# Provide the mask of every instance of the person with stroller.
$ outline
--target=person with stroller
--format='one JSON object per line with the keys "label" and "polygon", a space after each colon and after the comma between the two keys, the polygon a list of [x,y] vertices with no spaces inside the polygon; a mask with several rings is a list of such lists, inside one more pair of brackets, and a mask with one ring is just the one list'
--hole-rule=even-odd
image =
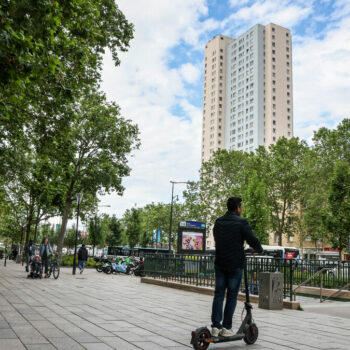
{"label": "person with stroller", "polygon": [[82,274],[85,268],[85,264],[88,259],[88,252],[85,246],[85,244],[82,244],[82,245],[78,252],[78,266],[80,270],[80,274]]}
{"label": "person with stroller", "polygon": [[52,253],[52,249],[49,243],[48,237],[44,237],[44,238],[39,248],[39,251],[43,266],[45,267],[45,278],[48,278],[48,266],[49,258]]}
{"label": "person with stroller", "polygon": [[40,255],[33,255],[30,262],[31,270],[30,274],[26,277],[30,278],[41,278],[41,274],[42,264]]}
{"label": "person with stroller", "polygon": [[33,255],[34,257],[35,253],[35,245],[34,245],[32,240],[31,239],[27,245],[26,245],[24,250],[26,257],[26,272],[29,272],[29,265],[31,261]]}

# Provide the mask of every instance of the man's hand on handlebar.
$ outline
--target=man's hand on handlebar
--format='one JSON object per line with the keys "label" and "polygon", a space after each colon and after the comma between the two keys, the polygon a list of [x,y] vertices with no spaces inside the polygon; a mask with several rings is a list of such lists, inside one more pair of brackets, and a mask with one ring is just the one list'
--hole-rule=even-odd
{"label": "man's hand on handlebar", "polygon": [[246,253],[251,254],[261,254],[259,255],[263,254],[263,250],[259,252],[255,251],[253,248],[249,247],[245,249],[245,253],[248,254]]}

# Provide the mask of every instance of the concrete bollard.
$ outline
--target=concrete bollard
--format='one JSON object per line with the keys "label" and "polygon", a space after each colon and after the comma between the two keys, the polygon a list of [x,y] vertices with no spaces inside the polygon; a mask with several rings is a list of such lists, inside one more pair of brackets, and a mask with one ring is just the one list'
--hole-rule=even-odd
{"label": "concrete bollard", "polygon": [[279,310],[283,309],[283,274],[279,272],[261,272],[260,275],[260,283],[259,302],[258,307],[264,309],[275,310]]}

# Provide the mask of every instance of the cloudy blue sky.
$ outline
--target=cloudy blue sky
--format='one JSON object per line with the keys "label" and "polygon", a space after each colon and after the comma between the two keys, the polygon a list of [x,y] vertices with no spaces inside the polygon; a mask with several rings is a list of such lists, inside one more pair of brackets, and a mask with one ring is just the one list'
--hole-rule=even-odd
{"label": "cloudy blue sky", "polygon": [[[128,52],[121,55],[122,63],[120,67],[114,67],[109,54],[105,57],[102,87],[110,100],[114,100],[121,106],[123,115],[139,124],[142,144],[140,150],[135,152],[130,159],[132,174],[123,182],[126,188],[123,198],[112,194],[101,198],[101,204],[110,204],[112,208],[101,208],[100,211],[121,216],[125,210],[135,204],[139,207],[151,202],[170,202],[171,181],[197,180],[200,163],[203,61],[204,47],[207,41],[219,33],[233,37],[237,37],[257,23],[265,25],[271,22],[291,29],[293,38],[294,120],[295,135],[310,142],[314,130],[322,126],[333,128],[344,118],[350,116],[350,0],[130,0],[117,0],[121,10],[135,26],[135,37]],[[185,188],[180,184],[176,189],[178,195]]]}

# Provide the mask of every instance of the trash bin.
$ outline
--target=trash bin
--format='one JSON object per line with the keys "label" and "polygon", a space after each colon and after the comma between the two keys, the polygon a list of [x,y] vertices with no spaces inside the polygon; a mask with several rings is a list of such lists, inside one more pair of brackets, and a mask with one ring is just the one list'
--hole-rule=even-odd
{"label": "trash bin", "polygon": [[261,272],[260,275],[260,281],[259,304],[259,308],[273,310],[279,310],[283,309],[283,274],[279,272]]}

